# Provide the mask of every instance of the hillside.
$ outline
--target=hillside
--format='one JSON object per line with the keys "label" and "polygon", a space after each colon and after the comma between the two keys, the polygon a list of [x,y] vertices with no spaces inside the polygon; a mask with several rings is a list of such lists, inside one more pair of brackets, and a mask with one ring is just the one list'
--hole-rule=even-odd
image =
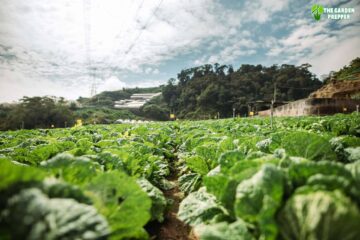
{"label": "hillside", "polygon": [[349,65],[345,66],[338,71],[337,72],[335,71],[330,72],[329,76],[325,79],[324,78],[324,83],[334,82],[341,81],[350,81],[359,80],[360,74],[360,57],[357,57],[351,61]]}
{"label": "hillside", "polygon": [[98,94],[90,98],[86,98],[80,97],[77,101],[84,106],[94,106],[113,107],[114,105],[114,101],[122,100],[125,99],[129,99],[132,94],[141,93],[153,93],[160,92],[162,88],[158,87],[153,87],[149,88],[124,88],[120,90],[112,91],[105,91]]}
{"label": "hillside", "polygon": [[318,90],[312,93],[311,93],[309,97],[316,98],[353,98],[357,96],[359,94],[360,90],[360,74],[358,74],[356,80],[350,81],[331,81],[327,84]]}
{"label": "hillside", "polygon": [[328,77],[324,81],[325,85],[316,91],[311,93],[309,97],[318,98],[359,98],[360,90],[360,58],[355,58],[357,59],[352,60],[348,66],[344,66],[343,68],[336,72],[331,72]]}

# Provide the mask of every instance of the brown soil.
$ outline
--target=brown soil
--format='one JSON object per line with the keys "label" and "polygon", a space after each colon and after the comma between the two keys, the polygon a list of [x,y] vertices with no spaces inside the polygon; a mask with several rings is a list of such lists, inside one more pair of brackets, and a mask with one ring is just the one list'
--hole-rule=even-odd
{"label": "brown soil", "polygon": [[311,93],[309,97],[314,98],[348,98],[352,95],[360,92],[360,74],[354,79],[358,79],[357,80],[347,81],[337,81],[331,82],[325,85],[316,91],[312,93]]}
{"label": "brown soil", "polygon": [[167,199],[171,199],[173,202],[168,211],[165,215],[165,219],[162,223],[154,222],[147,225],[146,228],[150,234],[152,240],[198,240],[198,238],[194,235],[191,227],[183,222],[177,218],[177,214],[179,207],[181,201],[184,197],[183,193],[179,190],[178,179],[178,173],[176,168],[172,166],[172,172],[168,179],[170,182],[174,183],[175,187],[173,189],[164,191],[164,194]]}

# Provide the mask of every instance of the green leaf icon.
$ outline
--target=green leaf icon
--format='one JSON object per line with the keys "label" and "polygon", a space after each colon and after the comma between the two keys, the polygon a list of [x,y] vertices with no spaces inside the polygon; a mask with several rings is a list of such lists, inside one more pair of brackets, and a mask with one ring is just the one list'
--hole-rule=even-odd
{"label": "green leaf icon", "polygon": [[323,6],[315,4],[314,4],[311,9],[313,15],[316,21],[317,19],[317,21],[320,20],[321,15],[324,11],[324,10]]}

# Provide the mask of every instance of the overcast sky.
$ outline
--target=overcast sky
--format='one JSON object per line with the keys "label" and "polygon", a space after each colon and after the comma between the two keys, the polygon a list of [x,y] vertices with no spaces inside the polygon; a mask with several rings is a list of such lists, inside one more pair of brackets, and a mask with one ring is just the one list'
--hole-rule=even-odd
{"label": "overcast sky", "polygon": [[[46,95],[54,95],[74,99],[80,96],[89,96],[93,71],[98,85],[98,91],[120,89],[124,87],[144,87],[160,85],[175,76],[182,69],[208,63],[232,64],[236,70],[242,64],[296,64],[309,63],[313,66],[310,70],[319,76],[338,69],[360,55],[360,1],[254,0],[250,1],[230,0],[75,0],[0,0],[0,102],[16,100],[23,96]],[[329,20],[324,18],[317,22],[311,16],[311,7],[314,2],[322,4],[326,7],[354,7],[355,11],[350,20]],[[96,71],[88,70],[96,67]]]}

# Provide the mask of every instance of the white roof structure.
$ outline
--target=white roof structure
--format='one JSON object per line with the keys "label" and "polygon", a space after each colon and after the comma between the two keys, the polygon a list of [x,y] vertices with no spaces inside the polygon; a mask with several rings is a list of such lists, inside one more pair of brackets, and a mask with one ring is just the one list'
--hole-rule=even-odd
{"label": "white roof structure", "polygon": [[114,106],[115,108],[130,109],[137,109],[141,107],[147,102],[153,98],[157,96],[161,95],[161,92],[157,92],[159,93],[147,93],[135,94],[131,95],[130,99],[115,101],[115,105]]}
{"label": "white roof structure", "polygon": [[139,124],[144,123],[148,123],[151,121],[139,120],[123,119],[119,119],[115,121],[115,123],[122,124]]}

